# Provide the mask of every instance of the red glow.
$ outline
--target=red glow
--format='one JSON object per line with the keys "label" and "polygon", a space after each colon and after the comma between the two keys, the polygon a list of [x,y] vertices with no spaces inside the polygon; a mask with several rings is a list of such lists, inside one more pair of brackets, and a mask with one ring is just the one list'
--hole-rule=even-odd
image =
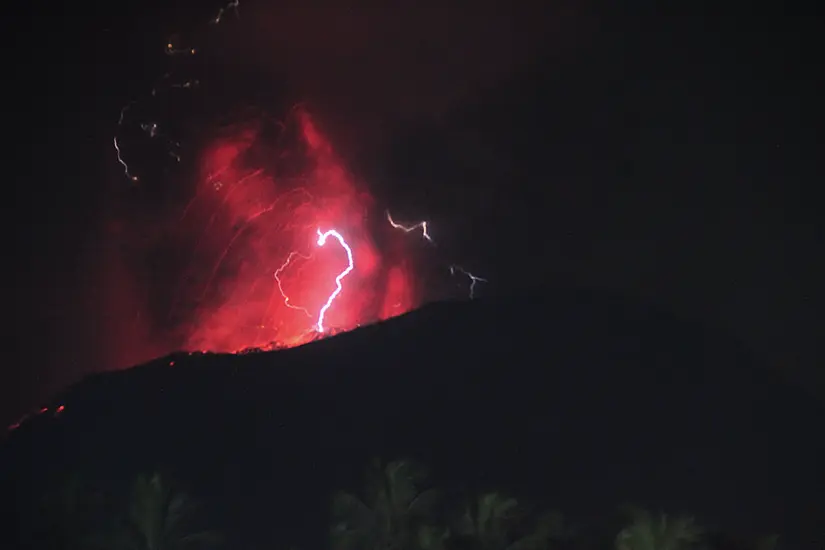
{"label": "red glow", "polygon": [[8,426],[7,429],[10,432],[18,429],[21,425],[28,417],[29,416],[25,416],[18,421]]}
{"label": "red glow", "polygon": [[389,269],[387,276],[387,283],[386,290],[380,312],[380,319],[383,320],[396,316],[412,309],[414,304],[411,289],[411,285],[407,278],[407,272],[399,266],[395,266]]}
{"label": "red glow", "polygon": [[[116,297],[131,312],[147,308],[140,301],[158,302],[154,314],[129,313],[135,325],[127,345],[141,347],[156,355],[180,349],[236,352],[251,348],[267,349],[296,346],[314,339],[318,332],[332,334],[409,311],[419,303],[408,268],[390,263],[375,244],[372,231],[393,231],[381,209],[377,209],[370,195],[349,174],[330,143],[307,112],[295,108],[274,143],[268,143],[261,124],[240,126],[209,143],[200,155],[195,189],[173,214],[163,214],[162,227],[150,231],[141,218],[142,251],[164,250],[169,261],[158,270],[137,274],[132,271],[130,283],[123,280],[123,267],[109,272],[119,280],[108,285],[130,295]],[[126,359],[117,351],[115,362],[122,366],[150,357],[134,356],[134,350]],[[322,234],[333,237],[324,244],[319,238]],[[351,250],[352,268],[348,269],[348,246]],[[153,234],[147,247],[145,232]]]}

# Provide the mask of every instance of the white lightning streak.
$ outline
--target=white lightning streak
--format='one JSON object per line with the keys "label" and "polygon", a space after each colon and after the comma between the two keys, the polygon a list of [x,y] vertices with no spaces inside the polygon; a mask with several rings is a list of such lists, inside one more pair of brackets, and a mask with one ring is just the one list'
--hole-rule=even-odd
{"label": "white lightning streak", "polygon": [[417,229],[421,229],[423,237],[430,243],[435,244],[428,232],[428,225],[426,221],[420,222],[411,226],[406,226],[395,222],[392,217],[389,211],[387,209],[386,216],[388,221],[393,228],[402,230],[406,233],[409,233]]}
{"label": "white lightning streak", "polygon": [[348,267],[336,277],[336,288],[330,296],[325,304],[320,311],[316,327],[317,331],[323,333],[325,329],[323,324],[326,312],[330,307],[335,299],[342,290],[342,281],[354,268],[354,263],[352,250],[338,231],[332,230],[322,233],[319,227],[317,245],[321,247],[325,245],[326,239],[330,236],[334,237],[346,251],[348,259]]}
{"label": "white lightning streak", "polygon": [[239,18],[239,0],[232,0],[224,7],[219,9],[217,15],[210,21],[214,24],[217,24],[221,22],[225,12],[231,9],[235,12],[236,17]]}
{"label": "white lightning streak", "polygon": [[113,144],[115,149],[118,162],[123,166],[126,177],[133,181],[137,181],[138,180],[137,176],[131,174],[128,166],[121,156],[121,152],[118,141],[116,135],[113,139]]}
{"label": "white lightning streak", "polygon": [[472,299],[474,298],[474,293],[476,285],[479,282],[485,283],[489,281],[486,279],[476,276],[460,267],[456,265],[451,265],[449,269],[451,274],[453,276],[457,273],[461,273],[469,278],[471,282],[469,289],[469,298]]}
{"label": "white lightning streak", "polygon": [[282,286],[282,282],[279,276],[290,263],[295,256],[301,257],[303,259],[307,260],[311,259],[311,256],[306,256],[293,251],[279,268],[275,271],[274,276],[280,292],[284,299],[284,303],[287,307],[304,312],[308,317],[312,317],[311,313],[305,308],[300,306],[292,305],[288,296],[285,292]]}

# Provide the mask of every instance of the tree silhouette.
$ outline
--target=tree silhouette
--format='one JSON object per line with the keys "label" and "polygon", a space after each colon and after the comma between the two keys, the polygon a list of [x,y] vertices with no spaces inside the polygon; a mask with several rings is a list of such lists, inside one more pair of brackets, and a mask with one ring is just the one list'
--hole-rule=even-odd
{"label": "tree silhouette", "polygon": [[756,541],[754,546],[754,550],[777,550],[780,546],[779,541],[780,537],[776,534],[772,535],[761,537]]}
{"label": "tree silhouette", "polygon": [[507,497],[497,492],[481,494],[466,507],[463,514],[453,528],[452,535],[456,547],[478,550],[532,550],[546,547],[551,540],[563,534],[563,523],[560,514],[549,512],[541,515],[536,523],[528,527],[523,521],[526,515],[516,499]]}
{"label": "tree silhouette", "polygon": [[373,461],[367,472],[363,498],[349,493],[340,492],[333,496],[332,513],[333,517],[332,534],[332,546],[334,550],[396,550],[413,548],[438,549],[446,534],[432,523],[439,495],[436,490],[424,487],[427,476],[426,469],[413,461],[399,460],[383,464],[379,461]]}
{"label": "tree silhouette", "polygon": [[695,523],[693,518],[682,516],[671,518],[664,514],[655,517],[645,510],[632,510],[632,522],[621,530],[615,541],[616,550],[690,550],[696,548],[700,543],[703,532]]}
{"label": "tree silhouette", "polygon": [[172,490],[157,473],[150,476],[142,475],[134,481],[128,504],[128,511],[118,521],[114,530],[106,538],[106,544],[116,548],[127,550],[188,550],[214,548],[219,544],[220,538],[215,532],[207,530],[199,530],[195,526],[200,508],[199,504],[184,494]]}
{"label": "tree silhouette", "polygon": [[38,510],[41,534],[39,538],[41,543],[51,548],[69,550],[82,550],[95,548],[95,536],[101,526],[101,518],[103,506],[102,495],[94,491],[77,474],[72,474],[53,491],[46,494],[40,501]]}

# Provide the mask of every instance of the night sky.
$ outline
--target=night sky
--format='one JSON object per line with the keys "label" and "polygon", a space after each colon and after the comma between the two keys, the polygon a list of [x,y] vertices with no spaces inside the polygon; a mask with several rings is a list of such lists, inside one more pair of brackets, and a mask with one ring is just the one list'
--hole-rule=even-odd
{"label": "night sky", "polygon": [[333,144],[380,202],[412,219],[428,219],[445,255],[491,280],[484,291],[497,294],[541,288],[596,287],[652,302],[740,338],[752,355],[825,398],[825,303],[819,183],[824,181],[821,88],[818,83],[821,26],[810,18],[744,12],[724,17],[662,15],[641,8],[610,12],[589,4],[529,9],[505,3],[399,2],[379,10],[330,2],[241,2],[240,19],[217,34],[201,24],[219,9],[112,4],[97,9],[66,4],[61,13],[37,13],[33,32],[24,24],[15,32],[27,61],[7,70],[20,84],[12,116],[21,139],[9,169],[8,193],[16,198],[4,221],[12,238],[12,350],[0,372],[0,420],[9,421],[85,373],[112,367],[105,343],[129,337],[118,311],[101,306],[105,220],[130,184],[120,173],[111,143],[120,107],[146,90],[163,70],[165,40],[181,29],[216,51],[213,65],[201,69],[215,91],[210,101],[256,103],[284,111],[290,101],[305,100],[313,105]]}

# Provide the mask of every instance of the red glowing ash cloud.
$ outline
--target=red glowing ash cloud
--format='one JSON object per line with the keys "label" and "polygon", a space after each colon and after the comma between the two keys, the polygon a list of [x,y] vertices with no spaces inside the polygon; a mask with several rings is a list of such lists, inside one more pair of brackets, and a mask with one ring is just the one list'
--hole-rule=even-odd
{"label": "red glowing ash cloud", "polygon": [[276,145],[263,145],[259,129],[248,128],[219,139],[206,148],[201,158],[199,184],[175,227],[172,246],[183,258],[169,314],[178,328],[182,327],[186,349],[232,352],[250,348],[290,347],[309,341],[320,332],[348,331],[360,325],[403,313],[417,306],[408,268],[384,261],[370,233],[384,222],[381,210],[376,212],[371,197],[356,185],[307,111],[296,109],[282,127]]}

